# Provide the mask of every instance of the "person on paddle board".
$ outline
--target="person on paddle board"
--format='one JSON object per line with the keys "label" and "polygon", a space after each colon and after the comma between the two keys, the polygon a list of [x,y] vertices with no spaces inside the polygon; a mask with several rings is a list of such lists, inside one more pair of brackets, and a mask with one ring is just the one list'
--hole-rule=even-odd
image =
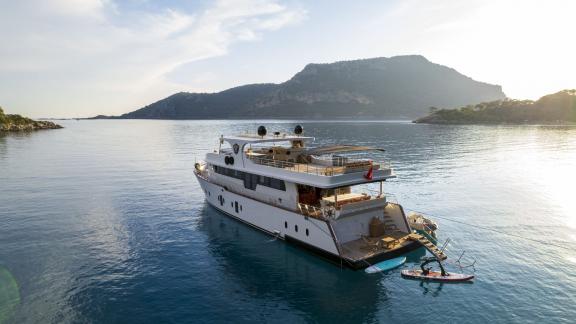
{"label": "person on paddle board", "polygon": [[422,274],[424,275],[428,275],[429,274],[432,267],[424,267],[428,264],[432,262],[437,262],[439,265],[441,271],[441,275],[443,276],[447,276],[448,274],[445,270],[441,262],[435,257],[428,257],[423,259],[424,261],[420,266],[422,270]]}

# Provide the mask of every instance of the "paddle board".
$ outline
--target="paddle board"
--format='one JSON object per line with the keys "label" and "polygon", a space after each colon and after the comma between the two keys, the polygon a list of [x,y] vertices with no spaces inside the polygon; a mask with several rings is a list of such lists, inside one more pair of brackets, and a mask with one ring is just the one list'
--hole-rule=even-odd
{"label": "paddle board", "polygon": [[473,279],[474,275],[465,274],[457,273],[449,273],[445,276],[442,276],[440,271],[430,271],[427,275],[423,274],[422,270],[411,269],[409,270],[402,270],[401,273],[402,277],[412,279],[427,280],[431,281],[452,282],[460,282],[469,281]]}
{"label": "paddle board", "polygon": [[390,270],[392,269],[400,266],[406,262],[406,257],[397,257],[397,258],[386,260],[373,265],[365,269],[366,274],[367,273],[375,273]]}

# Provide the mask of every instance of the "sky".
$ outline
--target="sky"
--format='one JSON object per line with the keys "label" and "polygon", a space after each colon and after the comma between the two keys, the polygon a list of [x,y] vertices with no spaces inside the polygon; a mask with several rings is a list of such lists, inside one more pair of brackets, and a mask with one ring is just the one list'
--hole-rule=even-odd
{"label": "sky", "polygon": [[423,55],[432,62],[448,66],[476,80],[501,85],[509,98],[536,99],[543,95],[576,87],[576,0],[533,1],[529,0],[436,0],[313,1],[295,0],[156,0],[0,0],[0,104],[7,113],[16,113],[35,118],[50,117],[57,118],[88,117],[100,114],[117,115],[135,110],[177,92],[215,92],[247,83],[279,83],[287,80],[309,63],[325,63],[343,60],[413,54]]}

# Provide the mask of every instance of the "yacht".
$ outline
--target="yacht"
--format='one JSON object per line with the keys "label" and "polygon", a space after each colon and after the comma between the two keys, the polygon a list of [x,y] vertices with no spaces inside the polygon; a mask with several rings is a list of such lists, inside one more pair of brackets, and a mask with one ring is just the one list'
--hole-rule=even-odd
{"label": "yacht", "polygon": [[313,137],[304,136],[302,127],[297,125],[292,134],[276,132],[269,134],[264,126],[260,126],[255,134],[248,133],[234,136],[220,136],[218,149],[207,154],[204,161],[196,163],[194,172],[209,204],[231,217],[273,236],[307,249],[339,264],[354,269],[362,269],[381,261],[397,257],[423,245],[415,236],[401,204],[388,200],[383,190],[383,182],[396,176],[389,163],[370,158],[383,150],[375,147],[347,145],[315,146]]}

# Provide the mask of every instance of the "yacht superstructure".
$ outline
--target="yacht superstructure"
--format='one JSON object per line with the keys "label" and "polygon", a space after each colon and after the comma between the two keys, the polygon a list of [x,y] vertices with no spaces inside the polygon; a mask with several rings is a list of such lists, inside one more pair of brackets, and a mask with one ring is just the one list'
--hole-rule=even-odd
{"label": "yacht superstructure", "polygon": [[[382,189],[383,182],[395,176],[389,163],[358,156],[361,152],[384,151],[373,147],[345,145],[317,147],[310,146],[315,138],[302,136],[302,127],[296,126],[293,134],[282,134],[277,131],[270,136],[262,125],[256,134],[245,134],[220,138],[220,147],[212,153],[207,154],[204,161],[196,164],[195,173],[209,204],[232,217],[269,234],[304,247],[346,266],[356,269],[365,268],[376,262],[396,257],[420,246],[418,242],[411,238],[412,230],[401,205],[388,201]],[[366,192],[366,186],[373,183],[379,184],[379,190]]]}

